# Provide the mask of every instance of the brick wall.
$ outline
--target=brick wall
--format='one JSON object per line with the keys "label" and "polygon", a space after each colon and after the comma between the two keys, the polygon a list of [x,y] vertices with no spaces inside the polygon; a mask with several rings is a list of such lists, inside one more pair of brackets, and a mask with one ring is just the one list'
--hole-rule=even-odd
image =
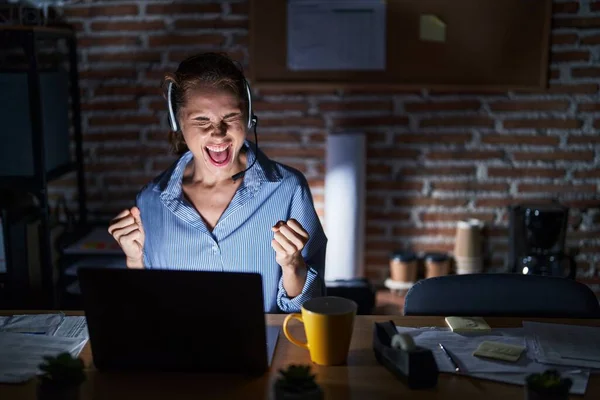
{"label": "brick wall", "polygon": [[[598,188],[600,181],[600,101],[598,81],[600,74],[600,2],[557,1],[554,5],[550,88],[544,93],[510,92],[487,93],[475,91],[459,93],[424,89],[417,91],[316,91],[256,90],[256,110],[260,120],[260,145],[270,157],[303,170],[310,182],[318,210],[322,212],[326,132],[341,127],[361,128],[368,134],[367,275],[378,283],[386,277],[389,250],[409,246],[419,250],[451,250],[456,220],[467,217],[481,218],[487,222],[488,253],[493,270],[505,268],[507,246],[507,205],[518,201],[560,199],[572,208],[569,244],[581,247],[580,276],[594,276],[600,268],[600,218]],[[207,50],[225,50],[248,66],[248,4],[240,1],[228,1],[171,3],[162,1],[87,1],[65,9],[66,19],[78,27],[80,68],[89,208],[94,218],[107,218],[131,204],[139,187],[163,170],[174,158],[168,154],[165,104],[157,89],[164,71],[173,71],[186,55]],[[73,178],[54,184],[53,193],[74,197]]]}

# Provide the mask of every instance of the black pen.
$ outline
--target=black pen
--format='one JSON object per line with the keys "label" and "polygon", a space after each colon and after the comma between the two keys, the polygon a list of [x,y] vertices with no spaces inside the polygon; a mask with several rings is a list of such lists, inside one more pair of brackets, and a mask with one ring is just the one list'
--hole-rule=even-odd
{"label": "black pen", "polygon": [[456,372],[460,372],[460,369],[456,361],[452,356],[441,343],[438,343],[441,349],[445,354],[452,364],[455,369]]}

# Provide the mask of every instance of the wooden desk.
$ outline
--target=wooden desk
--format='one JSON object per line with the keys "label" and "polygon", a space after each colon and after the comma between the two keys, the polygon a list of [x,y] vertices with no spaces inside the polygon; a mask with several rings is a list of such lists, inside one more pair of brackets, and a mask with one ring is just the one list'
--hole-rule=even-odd
{"label": "wooden desk", "polygon": [[[417,395],[419,399],[444,399],[448,398],[469,399],[524,399],[522,387],[446,374],[441,374],[436,388],[431,390],[411,391],[375,361],[371,346],[373,323],[391,319],[398,325],[418,327],[423,326],[445,326],[442,317],[357,316],[347,366],[329,367],[312,366],[318,381],[323,386],[326,400],[368,399],[399,399]],[[190,374],[129,373],[101,373],[95,370],[92,364],[91,349],[88,342],[81,355],[88,367],[88,379],[82,386],[82,399],[107,400],[155,399],[168,400],[191,399],[271,399],[270,390],[278,369],[292,363],[310,363],[308,352],[293,345],[281,333],[270,372],[258,378],[249,378],[229,376]],[[35,385],[33,381],[25,385],[0,385],[0,399],[22,400],[35,398]],[[585,397],[572,396],[573,399],[600,399],[600,375],[592,375]],[[492,327],[519,327],[522,320],[513,318],[486,318]],[[595,326],[600,326],[600,320],[560,320],[536,319],[540,321],[568,323]],[[268,325],[281,325],[285,315],[267,315]],[[301,324],[293,324],[293,333],[303,338]],[[9,312],[0,312],[0,316],[14,314]],[[78,316],[82,313],[70,313]]]}

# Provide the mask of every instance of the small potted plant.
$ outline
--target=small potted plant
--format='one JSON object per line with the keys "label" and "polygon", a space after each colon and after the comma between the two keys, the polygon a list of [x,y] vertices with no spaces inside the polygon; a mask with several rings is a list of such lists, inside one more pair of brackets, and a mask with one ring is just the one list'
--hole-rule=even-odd
{"label": "small potted plant", "polygon": [[64,352],[55,357],[49,356],[44,357],[45,362],[39,365],[39,367],[43,374],[39,376],[39,382],[37,388],[37,400],[79,400],[80,385],[85,381],[86,377],[84,370],[84,364],[81,359],[72,357],[70,353]]}
{"label": "small potted plant", "polygon": [[566,400],[569,396],[569,391],[573,383],[570,378],[562,378],[557,370],[548,370],[543,373],[530,374],[526,379],[526,400]]}
{"label": "small potted plant", "polygon": [[275,400],[323,400],[323,392],[321,388],[315,381],[315,375],[310,373],[310,366],[306,365],[290,365],[285,369],[279,369],[280,375],[275,383]]}

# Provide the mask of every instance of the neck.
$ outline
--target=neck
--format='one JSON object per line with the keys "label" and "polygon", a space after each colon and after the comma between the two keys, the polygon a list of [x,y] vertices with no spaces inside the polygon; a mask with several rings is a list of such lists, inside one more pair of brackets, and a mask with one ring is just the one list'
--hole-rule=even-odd
{"label": "neck", "polygon": [[194,184],[201,184],[206,187],[211,187],[234,183],[232,176],[234,174],[245,169],[246,161],[246,154],[241,151],[233,165],[233,169],[232,167],[227,174],[217,175],[213,174],[206,170],[206,166],[203,160],[196,157],[192,157],[192,162],[188,165],[186,173],[187,179],[188,182]]}

